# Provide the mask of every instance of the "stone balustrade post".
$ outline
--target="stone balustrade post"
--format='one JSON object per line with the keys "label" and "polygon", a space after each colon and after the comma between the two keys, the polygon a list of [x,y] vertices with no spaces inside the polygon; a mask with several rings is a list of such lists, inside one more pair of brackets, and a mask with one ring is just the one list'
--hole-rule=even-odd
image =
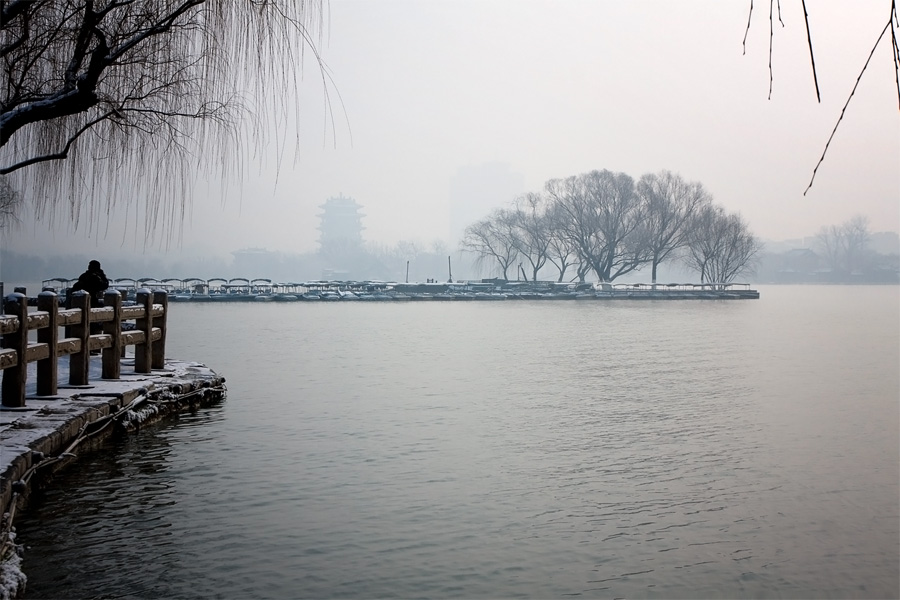
{"label": "stone balustrade post", "polygon": [[27,300],[24,294],[16,292],[4,298],[4,313],[18,317],[18,327],[16,332],[5,334],[2,340],[2,347],[16,350],[17,361],[16,365],[3,370],[2,385],[2,405],[9,407],[24,407],[27,372],[26,354],[28,343],[28,321]]}
{"label": "stone balustrade post", "polygon": [[104,293],[104,307],[111,307],[113,312],[113,319],[103,323],[103,333],[111,336],[111,344],[102,350],[102,379],[119,379],[121,372],[121,355],[122,351],[121,324],[122,297],[118,291],[112,290]]}
{"label": "stone balustrade post", "polygon": [[153,343],[152,350],[152,368],[157,369],[163,369],[165,366],[165,350],[167,330],[168,302],[167,292],[164,290],[154,290],[152,303],[162,305],[163,311],[162,315],[152,319],[152,326],[158,328],[161,334],[160,339]]}
{"label": "stone balustrade post", "polygon": [[58,297],[53,291],[43,291],[37,297],[37,310],[46,312],[49,318],[47,327],[37,330],[37,341],[48,346],[48,357],[37,362],[37,395],[56,395],[58,390],[58,350],[59,328],[59,302]]}
{"label": "stone balustrade post", "polygon": [[90,295],[83,291],[71,292],[67,297],[68,308],[81,309],[81,318],[80,323],[67,327],[66,336],[79,339],[80,351],[70,355],[70,371],[69,384],[82,386],[88,384],[89,378],[90,354],[90,320],[91,300]]}
{"label": "stone balustrade post", "polygon": [[[121,298],[123,305],[127,299],[127,290],[123,288],[120,292]],[[120,357],[122,358],[126,358],[126,344],[121,344]]]}
{"label": "stone balustrade post", "polygon": [[152,312],[153,296],[151,292],[147,289],[142,288],[137,291],[136,296],[137,304],[143,308],[143,316],[136,320],[136,328],[144,332],[144,339],[143,343],[137,344],[135,348],[135,372],[140,373],[150,373],[152,369],[152,331],[153,321]]}

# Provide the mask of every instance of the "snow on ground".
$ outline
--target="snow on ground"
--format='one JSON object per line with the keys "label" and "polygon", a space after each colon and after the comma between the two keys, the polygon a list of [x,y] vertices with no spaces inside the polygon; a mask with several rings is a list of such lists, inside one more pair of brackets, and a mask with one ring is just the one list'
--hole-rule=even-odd
{"label": "snow on ground", "polygon": [[21,564],[22,558],[17,552],[13,552],[9,558],[4,561],[0,561],[0,600],[10,600],[16,597],[24,591],[27,580],[26,576],[21,569]]}

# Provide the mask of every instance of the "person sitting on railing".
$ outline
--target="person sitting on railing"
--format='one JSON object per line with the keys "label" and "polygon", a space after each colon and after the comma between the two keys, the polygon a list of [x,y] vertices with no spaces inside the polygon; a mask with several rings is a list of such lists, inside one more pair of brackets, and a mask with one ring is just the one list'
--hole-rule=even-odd
{"label": "person sitting on railing", "polygon": [[[105,291],[109,286],[109,281],[101,267],[100,262],[96,260],[91,260],[87,270],[79,278],[72,288],[71,292],[80,291],[84,291],[91,295],[91,306],[100,307],[104,305],[103,300],[103,295]],[[91,335],[102,333],[102,327],[100,323],[91,323],[90,328]],[[90,353],[94,355],[101,353],[97,350],[95,350]]]}
{"label": "person sitting on railing", "polygon": [[87,271],[81,274],[71,291],[73,292],[82,290],[90,294],[92,306],[103,306],[103,295],[105,291],[109,286],[109,282],[104,272],[101,267],[100,262],[96,260],[90,260]]}

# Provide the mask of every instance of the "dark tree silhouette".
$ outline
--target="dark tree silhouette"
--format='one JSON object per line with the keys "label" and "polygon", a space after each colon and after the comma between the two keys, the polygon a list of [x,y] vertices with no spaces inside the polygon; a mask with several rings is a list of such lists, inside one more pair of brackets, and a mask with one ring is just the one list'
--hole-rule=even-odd
{"label": "dark tree silhouette", "polygon": [[679,175],[666,171],[655,174],[647,174],[641,177],[637,185],[637,192],[643,204],[643,218],[641,224],[641,239],[648,250],[652,283],[656,284],[658,266],[681,248],[688,244],[691,220],[704,207],[711,203],[711,197],[699,182],[686,182]]}
{"label": "dark tree silhouette", "polygon": [[144,211],[150,230],[164,217],[181,220],[190,184],[200,168],[212,173],[240,171],[247,141],[265,145],[264,121],[286,122],[293,103],[284,101],[294,95],[305,51],[310,51],[319,63],[321,76],[327,85],[329,76],[316,50],[323,14],[321,0],[1,0],[0,47],[4,79],[0,95],[0,173],[33,204],[38,217],[61,213],[77,222],[85,209],[93,218],[105,214],[117,202],[132,204],[145,197]]}
{"label": "dark tree silhouette", "polygon": [[745,221],[738,214],[727,214],[721,207],[709,204],[703,207],[692,219],[691,232],[684,259],[686,264],[700,273],[702,283],[726,284],[734,280],[737,275],[750,271],[754,268],[761,246],[760,242],[750,231]]}
{"label": "dark tree silhouette", "polygon": [[515,216],[513,211],[508,209],[497,209],[489,217],[467,227],[461,245],[461,249],[476,255],[476,265],[480,266],[486,261],[496,261],[502,279],[509,279],[508,272],[510,267],[514,264],[519,252],[516,246],[515,233]]}
{"label": "dark tree silhouette", "polygon": [[548,261],[552,237],[552,230],[546,212],[547,200],[539,194],[528,193],[516,200],[512,215],[513,241],[520,257],[524,257],[530,267],[532,280],[537,281],[538,273]]}
{"label": "dark tree silhouette", "polygon": [[608,282],[637,269],[646,261],[647,248],[638,238],[642,220],[641,203],[636,193],[633,179],[627,174],[601,170],[546,183],[546,192],[564,217],[557,222],[581,259],[590,266],[600,281]]}

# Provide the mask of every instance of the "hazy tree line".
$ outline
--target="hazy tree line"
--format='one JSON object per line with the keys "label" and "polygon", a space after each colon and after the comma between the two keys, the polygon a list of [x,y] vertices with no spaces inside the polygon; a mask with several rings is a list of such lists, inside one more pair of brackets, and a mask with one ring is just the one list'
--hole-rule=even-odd
{"label": "hazy tree line", "polygon": [[592,275],[602,282],[610,282],[623,275],[649,267],[652,282],[656,284],[658,267],[668,261],[678,261],[699,274],[701,282],[727,283],[752,270],[762,245],[740,215],[726,212],[700,183],[686,181],[679,175],[666,171],[644,175],[636,181],[626,173],[594,170],[588,173],[547,181],[542,192],[525,194],[508,207],[498,209],[466,229],[460,247],[476,256],[476,262],[492,264],[501,278],[537,280],[542,270],[552,267],[557,281],[583,280]]}
{"label": "hazy tree line", "polygon": [[816,235],[790,243],[775,243],[761,255],[757,281],[783,283],[900,283],[900,236],[896,231],[871,232],[866,216],[858,215],[842,223],[822,227]]}
{"label": "hazy tree line", "polygon": [[868,245],[871,238],[867,217],[857,216],[841,224],[823,227],[817,236],[820,248],[830,269],[838,273],[849,274],[860,271],[869,257]]}
{"label": "hazy tree line", "polygon": [[[408,267],[410,281],[421,282],[430,279],[445,281],[450,278],[448,258],[452,253],[452,276],[454,280],[477,277],[471,263],[439,241],[429,244],[401,241],[394,244],[363,243],[343,253],[328,252],[288,253],[258,249],[246,249],[223,255],[157,256],[132,257],[116,255],[99,256],[109,277],[251,277],[267,277],[280,282],[315,280],[325,278],[378,279],[389,281],[405,281]],[[895,232],[870,232],[867,218],[859,216],[840,224],[828,226],[802,240],[775,242],[760,255],[755,281],[769,283],[900,283],[900,236]],[[10,283],[36,283],[51,277],[75,277],[95,255],[73,254],[53,256],[31,255],[0,249],[0,279]],[[668,268],[680,274],[680,260]]]}

